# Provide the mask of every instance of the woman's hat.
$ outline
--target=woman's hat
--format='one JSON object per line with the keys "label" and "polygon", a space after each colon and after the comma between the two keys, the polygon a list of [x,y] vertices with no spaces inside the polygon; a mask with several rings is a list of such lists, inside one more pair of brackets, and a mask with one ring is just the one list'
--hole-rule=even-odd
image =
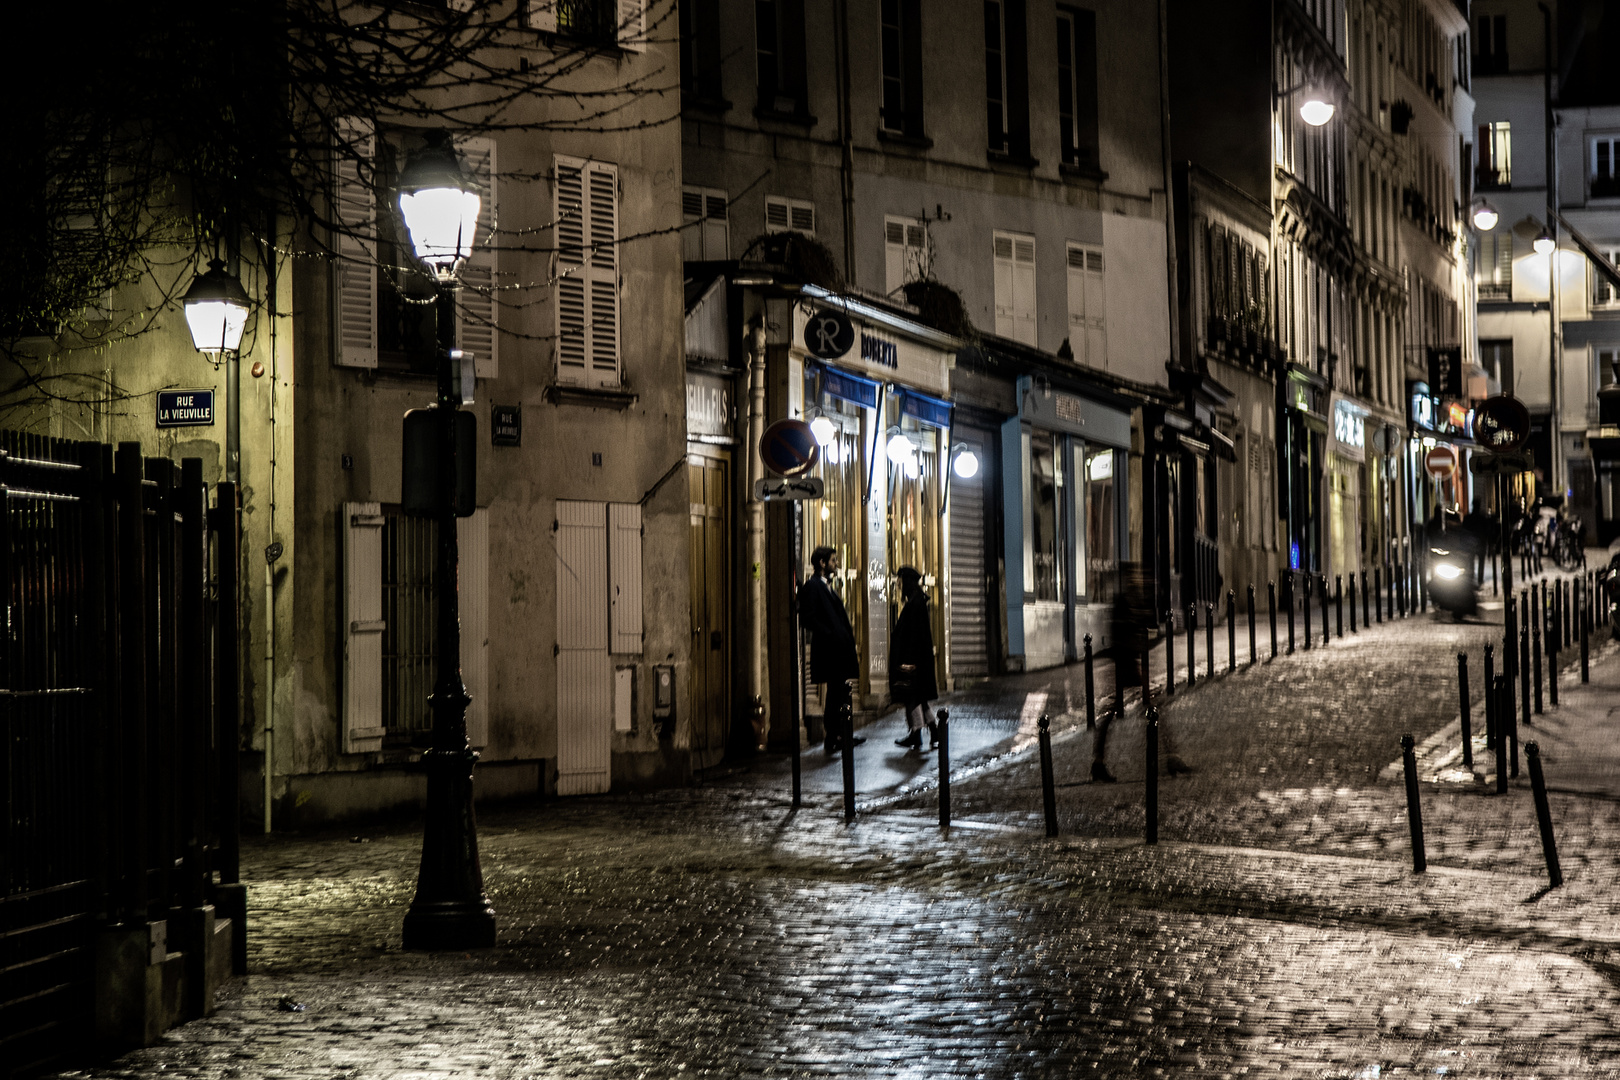
{"label": "woman's hat", "polygon": [[902,566],[896,571],[896,575],[904,585],[914,585],[920,582],[921,576],[920,572],[913,567],[909,566]]}

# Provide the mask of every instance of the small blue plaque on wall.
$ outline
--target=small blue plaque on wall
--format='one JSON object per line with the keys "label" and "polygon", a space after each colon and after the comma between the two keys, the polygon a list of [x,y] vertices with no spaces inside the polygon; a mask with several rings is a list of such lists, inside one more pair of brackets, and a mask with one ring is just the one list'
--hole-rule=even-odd
{"label": "small blue plaque on wall", "polygon": [[214,410],[215,391],[211,389],[194,389],[190,390],[167,390],[158,392],[156,426],[160,428],[186,426],[211,426],[215,423]]}

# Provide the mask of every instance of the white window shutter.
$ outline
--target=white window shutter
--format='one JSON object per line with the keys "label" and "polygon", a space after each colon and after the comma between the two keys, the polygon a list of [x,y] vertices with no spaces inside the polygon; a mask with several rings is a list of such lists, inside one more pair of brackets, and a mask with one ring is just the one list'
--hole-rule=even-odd
{"label": "white window shutter", "polygon": [[642,558],[642,507],[638,504],[613,503],[608,505],[610,653],[642,653],[643,629]]}
{"label": "white window shutter", "polygon": [[366,179],[375,157],[375,131],[368,120],[344,117],[337,121],[338,144],[335,148],[334,214],[337,236],[334,246],[337,259],[334,271],[334,305],[337,313],[334,358],[337,365],[375,369],[378,361],[378,333],[377,300],[379,272],[375,241],[375,196]]}
{"label": "white window shutter", "polygon": [[1076,362],[1086,363],[1086,293],[1084,275],[1084,249],[1072,244],[1067,249],[1067,272],[1068,336],[1070,347]]}
{"label": "white window shutter", "polygon": [[1102,251],[1088,250],[1085,254],[1086,264],[1084,282],[1086,301],[1086,353],[1088,365],[1102,369],[1107,366],[1104,284],[1104,260]]}
{"label": "white window shutter", "polygon": [[496,143],[489,137],[463,137],[456,140],[466,173],[482,198],[474,246],[459,274],[463,287],[458,296],[457,329],[459,347],[473,354],[477,379],[498,378],[499,364],[498,305],[495,292],[498,251],[494,233],[498,218],[496,178],[497,172]]}
{"label": "white window shutter", "polygon": [[608,791],[611,777],[612,671],[608,650],[606,503],[560,500],[556,503],[557,687],[557,791],[563,795]]}
{"label": "white window shutter", "polygon": [[682,197],[682,231],[683,257],[684,261],[698,261],[704,259],[704,194],[702,189],[683,186]]}
{"label": "white window shutter", "polygon": [[1036,345],[1035,260],[1035,241],[1033,237],[1014,237],[1013,282],[1014,311],[1013,334],[1014,339],[1029,345]]}
{"label": "white window shutter", "polygon": [[999,336],[1009,338],[1014,337],[1014,298],[1013,243],[1011,236],[998,232],[993,235],[994,261],[994,309],[995,333]]}
{"label": "white window shutter", "polygon": [[905,230],[904,219],[885,217],[885,293],[891,295],[905,283],[906,263]]}
{"label": "white window shutter", "polygon": [[647,48],[645,25],[645,0],[618,0],[619,16],[618,45],[623,49],[635,52],[644,52]]}
{"label": "white window shutter", "polygon": [[488,616],[489,544],[488,509],[480,506],[471,517],[457,518],[458,566],[458,611],[460,619],[460,657],[463,680],[471,700],[465,714],[470,744],[474,749],[488,745],[488,664],[489,645]]}
{"label": "white window shutter", "polygon": [[615,387],[622,381],[618,261],[618,179],[616,165],[592,161],[586,169],[586,194],[589,230],[589,324],[588,333],[590,360],[589,384]]}
{"label": "white window shutter", "polygon": [[555,302],[557,313],[558,352],[558,379],[560,383],[583,384],[586,380],[589,354],[587,337],[585,264],[588,229],[585,205],[585,162],[560,156],[555,161],[554,214],[557,254]]}
{"label": "white window shutter", "polygon": [[606,551],[606,503],[559,500],[557,504],[557,598],[558,642],[560,650],[606,650],[609,646]]}
{"label": "white window shutter", "polygon": [[381,751],[384,732],[382,712],[382,643],[383,639],[382,560],[383,518],[380,503],[342,503],[344,546],[344,680],[342,714],[342,752],[347,753],[371,753]]}
{"label": "white window shutter", "polygon": [[529,26],[534,30],[551,33],[555,33],[557,29],[556,0],[528,0],[528,16]]}
{"label": "white window shutter", "polygon": [[729,217],[727,192],[711,190],[704,193],[705,212],[702,227],[703,257],[712,260],[723,260],[729,258]]}

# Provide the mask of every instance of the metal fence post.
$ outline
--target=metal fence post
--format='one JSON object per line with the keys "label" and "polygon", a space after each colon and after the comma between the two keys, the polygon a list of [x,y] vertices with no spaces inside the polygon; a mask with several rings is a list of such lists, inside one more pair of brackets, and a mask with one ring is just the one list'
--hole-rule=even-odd
{"label": "metal fence post", "polygon": [[1048,714],[1041,714],[1038,721],[1038,734],[1042,787],[1043,806],[1045,819],[1046,835],[1051,838],[1058,834],[1058,828],[1055,798],[1055,784]]}
{"label": "metal fence post", "polygon": [[1412,734],[1404,734],[1401,740],[1414,873],[1423,873],[1426,869],[1426,860],[1418,780],[1414,751],[1414,740]]}
{"label": "metal fence post", "polygon": [[1545,862],[1551,887],[1560,887],[1563,882],[1550,813],[1550,809],[1537,742],[1530,741],[1525,748]]}
{"label": "metal fence post", "polygon": [[1466,652],[1459,652],[1457,657],[1460,711],[1460,720],[1463,764],[1468,767],[1472,767],[1472,737],[1467,658]]}

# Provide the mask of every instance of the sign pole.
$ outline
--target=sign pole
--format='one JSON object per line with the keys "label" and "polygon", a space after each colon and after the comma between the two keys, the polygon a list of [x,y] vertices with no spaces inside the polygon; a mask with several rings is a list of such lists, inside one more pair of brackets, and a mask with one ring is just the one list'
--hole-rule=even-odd
{"label": "sign pole", "polygon": [[791,647],[790,672],[794,683],[791,736],[792,744],[792,809],[797,810],[801,805],[801,743],[800,730],[803,711],[804,684],[801,674],[802,651],[801,646],[799,608],[797,600],[799,581],[797,557],[801,548],[802,502],[795,500],[793,539],[790,572],[792,587],[789,610],[792,625],[790,636]]}

